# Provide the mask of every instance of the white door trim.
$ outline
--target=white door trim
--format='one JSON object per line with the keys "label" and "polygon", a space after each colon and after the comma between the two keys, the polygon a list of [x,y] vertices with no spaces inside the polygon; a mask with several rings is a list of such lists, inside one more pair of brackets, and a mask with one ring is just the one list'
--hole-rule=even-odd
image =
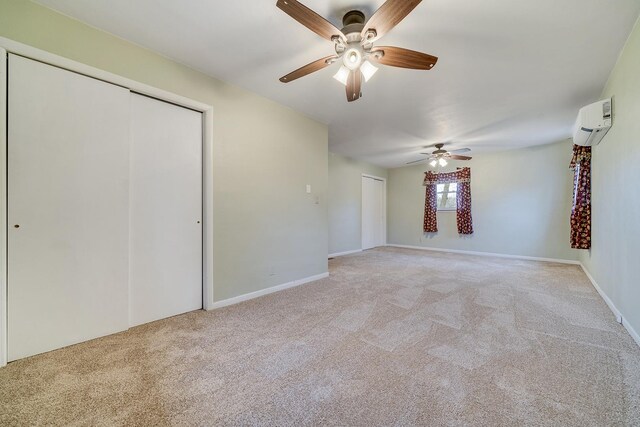
{"label": "white door trim", "polygon": [[209,105],[108,72],[5,38],[0,36],[0,235],[0,325],[0,367],[5,366],[7,361],[7,284],[6,280],[7,264],[7,238],[6,234],[7,226],[6,210],[7,194],[6,180],[7,168],[6,151],[7,147],[6,134],[7,125],[6,120],[6,63],[7,53],[12,53],[124,87],[132,91],[198,111],[203,112],[203,308],[208,311],[214,308],[213,254],[213,107]]}
{"label": "white door trim", "polygon": [[6,179],[7,175],[7,160],[6,156],[7,152],[7,116],[6,112],[7,102],[7,54],[6,50],[0,47],[0,367],[5,366],[8,358],[7,349],[7,318],[8,314],[7,307],[7,225],[7,183]]}
{"label": "white door trim", "polygon": [[[387,179],[373,175],[362,173],[360,178],[369,178],[381,181],[383,182],[383,200],[384,210],[383,233],[383,245],[387,245]],[[361,185],[361,243],[361,248],[364,248],[364,243],[362,231],[362,225],[364,222],[363,197],[362,188],[362,182]]]}

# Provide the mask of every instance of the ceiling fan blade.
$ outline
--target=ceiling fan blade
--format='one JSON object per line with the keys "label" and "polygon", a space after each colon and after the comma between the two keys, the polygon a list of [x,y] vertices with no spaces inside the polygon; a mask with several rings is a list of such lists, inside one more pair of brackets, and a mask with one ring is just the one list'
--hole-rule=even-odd
{"label": "ceiling fan blade", "polygon": [[426,161],[427,160],[429,159],[421,159],[419,160],[418,160],[406,163],[407,165],[412,164],[413,164]]}
{"label": "ceiling fan blade", "polygon": [[332,64],[330,60],[339,58],[335,55],[331,55],[321,59],[317,60],[298,69],[280,78],[280,82],[287,83],[312,73],[320,70]]}
{"label": "ceiling fan blade", "polygon": [[351,102],[355,101],[359,99],[361,95],[362,74],[359,70],[355,70],[350,72],[347,82],[346,89],[346,93],[348,101]]}
{"label": "ceiling fan blade", "polygon": [[422,0],[387,0],[372,16],[365,25],[361,34],[364,40],[370,30],[375,30],[375,35],[369,37],[366,41],[372,42],[380,38],[386,34],[406,17]]}
{"label": "ceiling fan blade", "polygon": [[385,65],[404,68],[423,70],[430,70],[437,63],[438,58],[434,56],[419,52],[397,47],[377,46],[371,49],[371,52],[376,52],[381,51],[385,54],[380,58],[376,57],[376,55],[371,55],[370,58],[371,59]]}
{"label": "ceiling fan blade", "polygon": [[461,148],[463,149],[459,149],[448,151],[453,154],[454,154],[470,152],[472,150],[468,148]]}
{"label": "ceiling fan blade", "polygon": [[338,28],[312,10],[302,4],[296,0],[278,0],[276,6],[300,23],[322,37],[330,41],[332,41],[333,36],[338,36],[344,41],[346,41],[346,37]]}
{"label": "ceiling fan blade", "polygon": [[473,157],[466,156],[454,155],[450,155],[449,158],[456,160],[471,160],[472,158]]}

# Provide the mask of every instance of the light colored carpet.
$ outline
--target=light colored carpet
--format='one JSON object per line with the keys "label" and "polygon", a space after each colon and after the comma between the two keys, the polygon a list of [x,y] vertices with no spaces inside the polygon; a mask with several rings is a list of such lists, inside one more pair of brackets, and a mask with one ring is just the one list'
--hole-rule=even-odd
{"label": "light colored carpet", "polygon": [[195,312],[132,329],[126,332],[12,363],[0,371],[0,425],[360,425],[366,426],[447,425],[511,426],[515,425],[640,426],[640,350],[614,317],[577,266],[384,248],[330,261],[331,278],[212,312]]}

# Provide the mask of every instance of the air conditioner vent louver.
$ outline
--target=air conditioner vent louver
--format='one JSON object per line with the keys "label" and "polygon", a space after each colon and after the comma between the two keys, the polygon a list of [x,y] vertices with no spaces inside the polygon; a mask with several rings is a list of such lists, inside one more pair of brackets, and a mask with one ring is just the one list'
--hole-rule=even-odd
{"label": "air conditioner vent louver", "polygon": [[603,104],[603,117],[606,118],[611,118],[611,103],[612,102],[608,101]]}

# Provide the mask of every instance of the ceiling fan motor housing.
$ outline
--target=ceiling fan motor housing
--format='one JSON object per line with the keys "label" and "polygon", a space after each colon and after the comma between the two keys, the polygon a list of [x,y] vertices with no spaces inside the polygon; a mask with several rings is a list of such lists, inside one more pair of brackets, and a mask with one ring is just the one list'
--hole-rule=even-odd
{"label": "ceiling fan motor housing", "polygon": [[447,153],[447,151],[443,149],[444,145],[445,144],[440,143],[435,145],[436,149],[432,154],[437,155],[442,155]]}
{"label": "ceiling fan motor housing", "polygon": [[341,31],[347,38],[347,43],[360,42],[361,40],[361,33],[364,28],[365,22],[365,14],[358,10],[353,10],[346,13],[343,18],[343,23],[344,27]]}
{"label": "ceiling fan motor housing", "polygon": [[343,20],[343,25],[347,26],[353,24],[363,24],[363,26],[365,21],[365,17],[364,13],[358,10],[351,10],[344,15]]}

